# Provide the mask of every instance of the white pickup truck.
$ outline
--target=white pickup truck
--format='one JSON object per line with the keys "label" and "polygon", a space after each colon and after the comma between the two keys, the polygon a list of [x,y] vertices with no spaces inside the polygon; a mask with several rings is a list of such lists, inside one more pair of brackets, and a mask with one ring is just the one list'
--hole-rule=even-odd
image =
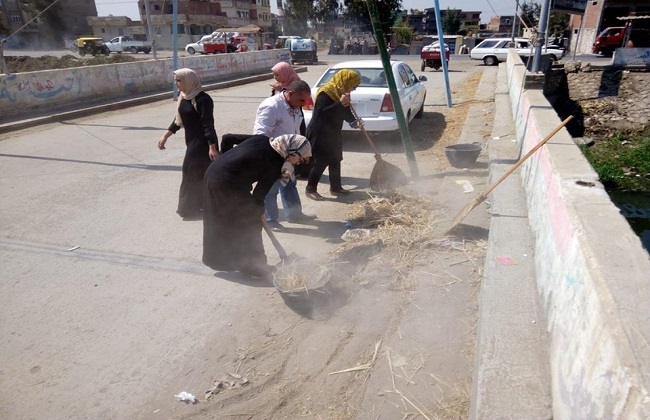
{"label": "white pickup truck", "polygon": [[119,53],[126,52],[130,52],[134,54],[138,52],[142,52],[146,54],[150,53],[152,48],[150,42],[146,41],[138,41],[126,36],[118,36],[105,43],[111,52],[115,52]]}

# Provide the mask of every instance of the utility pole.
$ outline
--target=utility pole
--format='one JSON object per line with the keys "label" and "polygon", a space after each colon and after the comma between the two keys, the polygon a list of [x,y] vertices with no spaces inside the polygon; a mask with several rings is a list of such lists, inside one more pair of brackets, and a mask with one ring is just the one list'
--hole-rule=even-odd
{"label": "utility pole", "polygon": [[438,34],[438,38],[440,50],[440,54],[446,91],[446,101],[448,108],[452,107],[451,93],[450,88],[446,56],[446,52],[441,17],[438,0],[434,0],[435,13],[437,30]]}
{"label": "utility pole", "polygon": [[[173,8],[172,31],[172,38],[173,60],[173,65],[174,71],[178,69],[178,50],[177,46],[178,40],[178,29],[177,25],[178,17],[178,0],[173,0]],[[173,83],[173,99],[176,101],[178,97],[178,92],[177,87],[175,83]]]}
{"label": "utility pole", "polygon": [[516,0],[516,4],[515,13],[513,21],[512,36],[512,42],[516,41],[515,40],[516,34],[516,28],[518,20],[518,16],[519,2],[520,1]]}
{"label": "utility pole", "polygon": [[156,43],[155,40],[153,36],[153,30],[151,22],[150,13],[150,9],[149,0],[144,1],[145,5],[145,9],[147,25],[149,41],[150,41],[152,49],[154,59],[157,59]]}
{"label": "utility pole", "polygon": [[537,38],[535,47],[535,51],[533,59],[532,72],[539,72],[541,67],[542,50],[546,42],[545,35],[547,31],[548,27],[548,19],[550,10],[550,6],[551,0],[544,0],[540,14],[540,20],[537,32]]}

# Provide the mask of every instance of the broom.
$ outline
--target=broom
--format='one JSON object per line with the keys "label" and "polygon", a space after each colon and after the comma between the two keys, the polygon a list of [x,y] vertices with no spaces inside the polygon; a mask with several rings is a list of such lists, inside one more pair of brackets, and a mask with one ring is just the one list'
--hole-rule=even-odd
{"label": "broom", "polygon": [[503,180],[515,171],[518,167],[547,142],[574,117],[570,115],[558,126],[549,134],[535,146],[524,156],[517,161],[514,165],[486,190],[480,194],[460,211],[453,220],[451,226],[448,231],[452,229],[457,225],[475,208],[486,199],[490,192],[494,190]]}
{"label": "broom", "polygon": [[354,108],[352,104],[350,104],[350,109],[356,120],[360,122],[359,127],[375,154],[376,162],[371,172],[369,185],[372,190],[376,191],[391,190],[397,187],[408,184],[408,179],[402,170],[396,166],[384,161],[367,132]]}

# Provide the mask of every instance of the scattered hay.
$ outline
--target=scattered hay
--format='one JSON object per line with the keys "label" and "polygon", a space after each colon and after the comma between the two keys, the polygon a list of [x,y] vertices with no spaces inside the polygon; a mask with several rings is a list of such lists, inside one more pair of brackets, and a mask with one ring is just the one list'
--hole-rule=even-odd
{"label": "scattered hay", "polygon": [[385,196],[371,195],[369,199],[364,202],[356,203],[351,207],[348,218],[351,222],[355,222],[362,227],[367,228],[375,228],[390,225],[407,225],[405,226],[426,225],[429,221],[429,215],[432,205],[432,201],[428,196],[415,194],[408,194],[403,191],[396,191]]}
{"label": "scattered hay", "polygon": [[329,268],[312,262],[303,261],[284,265],[274,274],[274,283],[278,290],[286,293],[303,292],[320,288],[329,281],[331,274]]}

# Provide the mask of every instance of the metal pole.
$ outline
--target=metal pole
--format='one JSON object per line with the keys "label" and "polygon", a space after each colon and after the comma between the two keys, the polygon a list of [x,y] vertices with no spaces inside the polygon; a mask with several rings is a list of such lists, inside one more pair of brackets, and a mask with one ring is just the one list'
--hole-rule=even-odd
{"label": "metal pole", "polygon": [[451,108],[452,106],[451,94],[449,81],[447,64],[445,47],[443,29],[442,30],[441,14],[439,8],[439,0],[434,0],[435,13],[436,17],[436,23],[440,48],[441,60],[445,84],[446,92],[446,100],[448,108]]}
{"label": "metal pole", "polygon": [[518,19],[518,14],[519,2],[520,1],[516,0],[516,4],[515,13],[513,21],[512,36],[512,42],[516,41],[515,40],[516,32],[516,27]]}
{"label": "metal pole", "polygon": [[545,34],[547,30],[548,26],[548,19],[550,7],[551,0],[545,0],[542,6],[540,14],[540,21],[538,26],[534,57],[533,58],[532,72],[539,72],[541,67],[541,63],[542,49],[546,42],[545,38]]}
{"label": "metal pole", "polygon": [[581,13],[580,18],[580,22],[578,32],[575,43],[572,58],[572,60],[575,61],[575,58],[579,43],[581,33],[583,26],[583,16]]}
{"label": "metal pole", "polygon": [[379,15],[376,7],[375,0],[367,0],[371,24],[374,31],[380,56],[382,62],[398,124],[400,133],[411,175],[413,179],[419,178],[419,172],[412,145],[407,120],[406,120],[397,89],[395,78],[386,46],[384,37],[379,20]]}
{"label": "metal pole", "polygon": [[[177,25],[178,17],[178,0],[173,0],[173,8],[172,31],[172,38],[173,60],[173,65],[174,71],[178,69],[178,50],[177,46],[178,40],[178,30]],[[176,101],[178,97],[178,93],[177,88],[175,83],[173,83],[173,100]]]}
{"label": "metal pole", "polygon": [[7,65],[4,56],[4,52],[5,40],[3,39],[4,40],[0,40],[0,60],[2,72],[4,74],[9,74],[8,66]]}
{"label": "metal pole", "polygon": [[145,10],[146,16],[147,26],[149,41],[151,44],[153,56],[154,59],[157,59],[156,43],[153,36],[152,24],[151,24],[149,0],[144,0],[145,6]]}

